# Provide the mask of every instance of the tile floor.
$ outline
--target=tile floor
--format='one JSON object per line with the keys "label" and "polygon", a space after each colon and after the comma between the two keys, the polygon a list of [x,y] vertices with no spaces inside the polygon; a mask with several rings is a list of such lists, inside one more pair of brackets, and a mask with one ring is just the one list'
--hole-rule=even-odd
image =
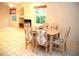
{"label": "tile floor", "polygon": [[[34,52],[32,52],[30,46],[27,50],[25,47],[25,35],[24,30],[20,28],[19,30],[19,28],[9,27],[3,27],[5,28],[1,28],[0,31],[0,55],[3,56],[45,56],[44,52],[41,50],[39,50],[37,54]],[[79,47],[78,49],[78,44],[72,41],[73,40],[68,40],[67,47],[67,52],[65,54],[66,56],[79,55],[78,51]],[[55,49],[52,54],[52,56],[61,56],[61,53],[59,51],[55,51]]]}

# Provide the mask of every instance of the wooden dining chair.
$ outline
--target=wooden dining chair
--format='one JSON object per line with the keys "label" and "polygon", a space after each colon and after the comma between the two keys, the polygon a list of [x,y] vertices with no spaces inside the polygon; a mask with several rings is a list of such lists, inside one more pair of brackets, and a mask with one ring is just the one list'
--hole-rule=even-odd
{"label": "wooden dining chair", "polygon": [[66,50],[66,44],[67,40],[71,27],[69,27],[68,30],[67,29],[63,38],[60,38],[60,37],[54,40],[53,43],[55,49],[59,49],[62,53],[63,56],[64,54],[64,53]]}
{"label": "wooden dining chair", "polygon": [[37,37],[36,41],[37,39],[36,46],[36,54],[39,46],[44,46],[45,48],[45,55],[47,55],[48,48],[49,42],[47,39],[47,34],[45,29],[44,29],[41,28],[37,30]]}
{"label": "wooden dining chair", "polygon": [[29,23],[25,23],[24,26],[25,35],[26,43],[26,47],[27,49],[27,45],[30,44],[31,44],[32,38],[32,30]]}

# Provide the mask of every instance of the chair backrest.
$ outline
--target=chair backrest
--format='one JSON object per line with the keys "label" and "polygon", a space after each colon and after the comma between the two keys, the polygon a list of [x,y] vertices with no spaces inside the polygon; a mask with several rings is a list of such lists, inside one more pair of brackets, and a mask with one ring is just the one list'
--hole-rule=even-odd
{"label": "chair backrest", "polygon": [[25,23],[24,26],[25,31],[25,35],[28,40],[30,39],[31,41],[32,37],[32,30],[29,23]]}
{"label": "chair backrest", "polygon": [[37,32],[37,40],[40,45],[43,45],[46,41],[46,36],[47,38],[46,31],[45,29],[38,29]]}
{"label": "chair backrest", "polygon": [[30,28],[30,23],[24,23],[24,29],[29,28]]}
{"label": "chair backrest", "polygon": [[67,39],[69,35],[69,33],[71,29],[71,27],[69,27],[66,31],[64,37],[64,42],[62,43],[66,43]]}
{"label": "chair backrest", "polygon": [[44,23],[43,26],[45,29],[48,29],[49,25],[48,23]]}
{"label": "chair backrest", "polygon": [[59,24],[53,23],[51,25],[51,29],[58,29],[59,26],[57,25]]}

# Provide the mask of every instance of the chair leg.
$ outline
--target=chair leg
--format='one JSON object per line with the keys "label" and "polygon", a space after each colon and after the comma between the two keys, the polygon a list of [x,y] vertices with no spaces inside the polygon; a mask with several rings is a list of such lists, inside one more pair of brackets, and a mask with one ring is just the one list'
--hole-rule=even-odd
{"label": "chair leg", "polygon": [[34,45],[32,44],[33,45],[32,48],[32,53],[34,50]]}
{"label": "chair leg", "polygon": [[26,50],[27,48],[27,38],[26,40]]}
{"label": "chair leg", "polygon": [[34,51],[34,46],[33,39],[31,42],[32,52]]}
{"label": "chair leg", "polygon": [[37,41],[36,44],[36,54],[38,49]]}
{"label": "chair leg", "polygon": [[64,51],[65,53],[64,45],[62,48],[62,54],[64,57]]}
{"label": "chair leg", "polygon": [[45,53],[46,56],[47,54],[48,48],[46,44]]}
{"label": "chair leg", "polygon": [[34,50],[34,46],[36,46],[36,43],[35,45],[33,40],[32,42],[32,53]]}
{"label": "chair leg", "polygon": [[66,43],[64,47],[64,51],[66,54]]}

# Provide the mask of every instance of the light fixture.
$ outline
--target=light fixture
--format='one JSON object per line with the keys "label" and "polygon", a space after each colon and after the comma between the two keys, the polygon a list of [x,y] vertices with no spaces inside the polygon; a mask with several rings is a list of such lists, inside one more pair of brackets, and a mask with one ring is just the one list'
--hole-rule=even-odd
{"label": "light fixture", "polygon": [[10,8],[15,7],[15,4],[10,3],[9,6]]}

